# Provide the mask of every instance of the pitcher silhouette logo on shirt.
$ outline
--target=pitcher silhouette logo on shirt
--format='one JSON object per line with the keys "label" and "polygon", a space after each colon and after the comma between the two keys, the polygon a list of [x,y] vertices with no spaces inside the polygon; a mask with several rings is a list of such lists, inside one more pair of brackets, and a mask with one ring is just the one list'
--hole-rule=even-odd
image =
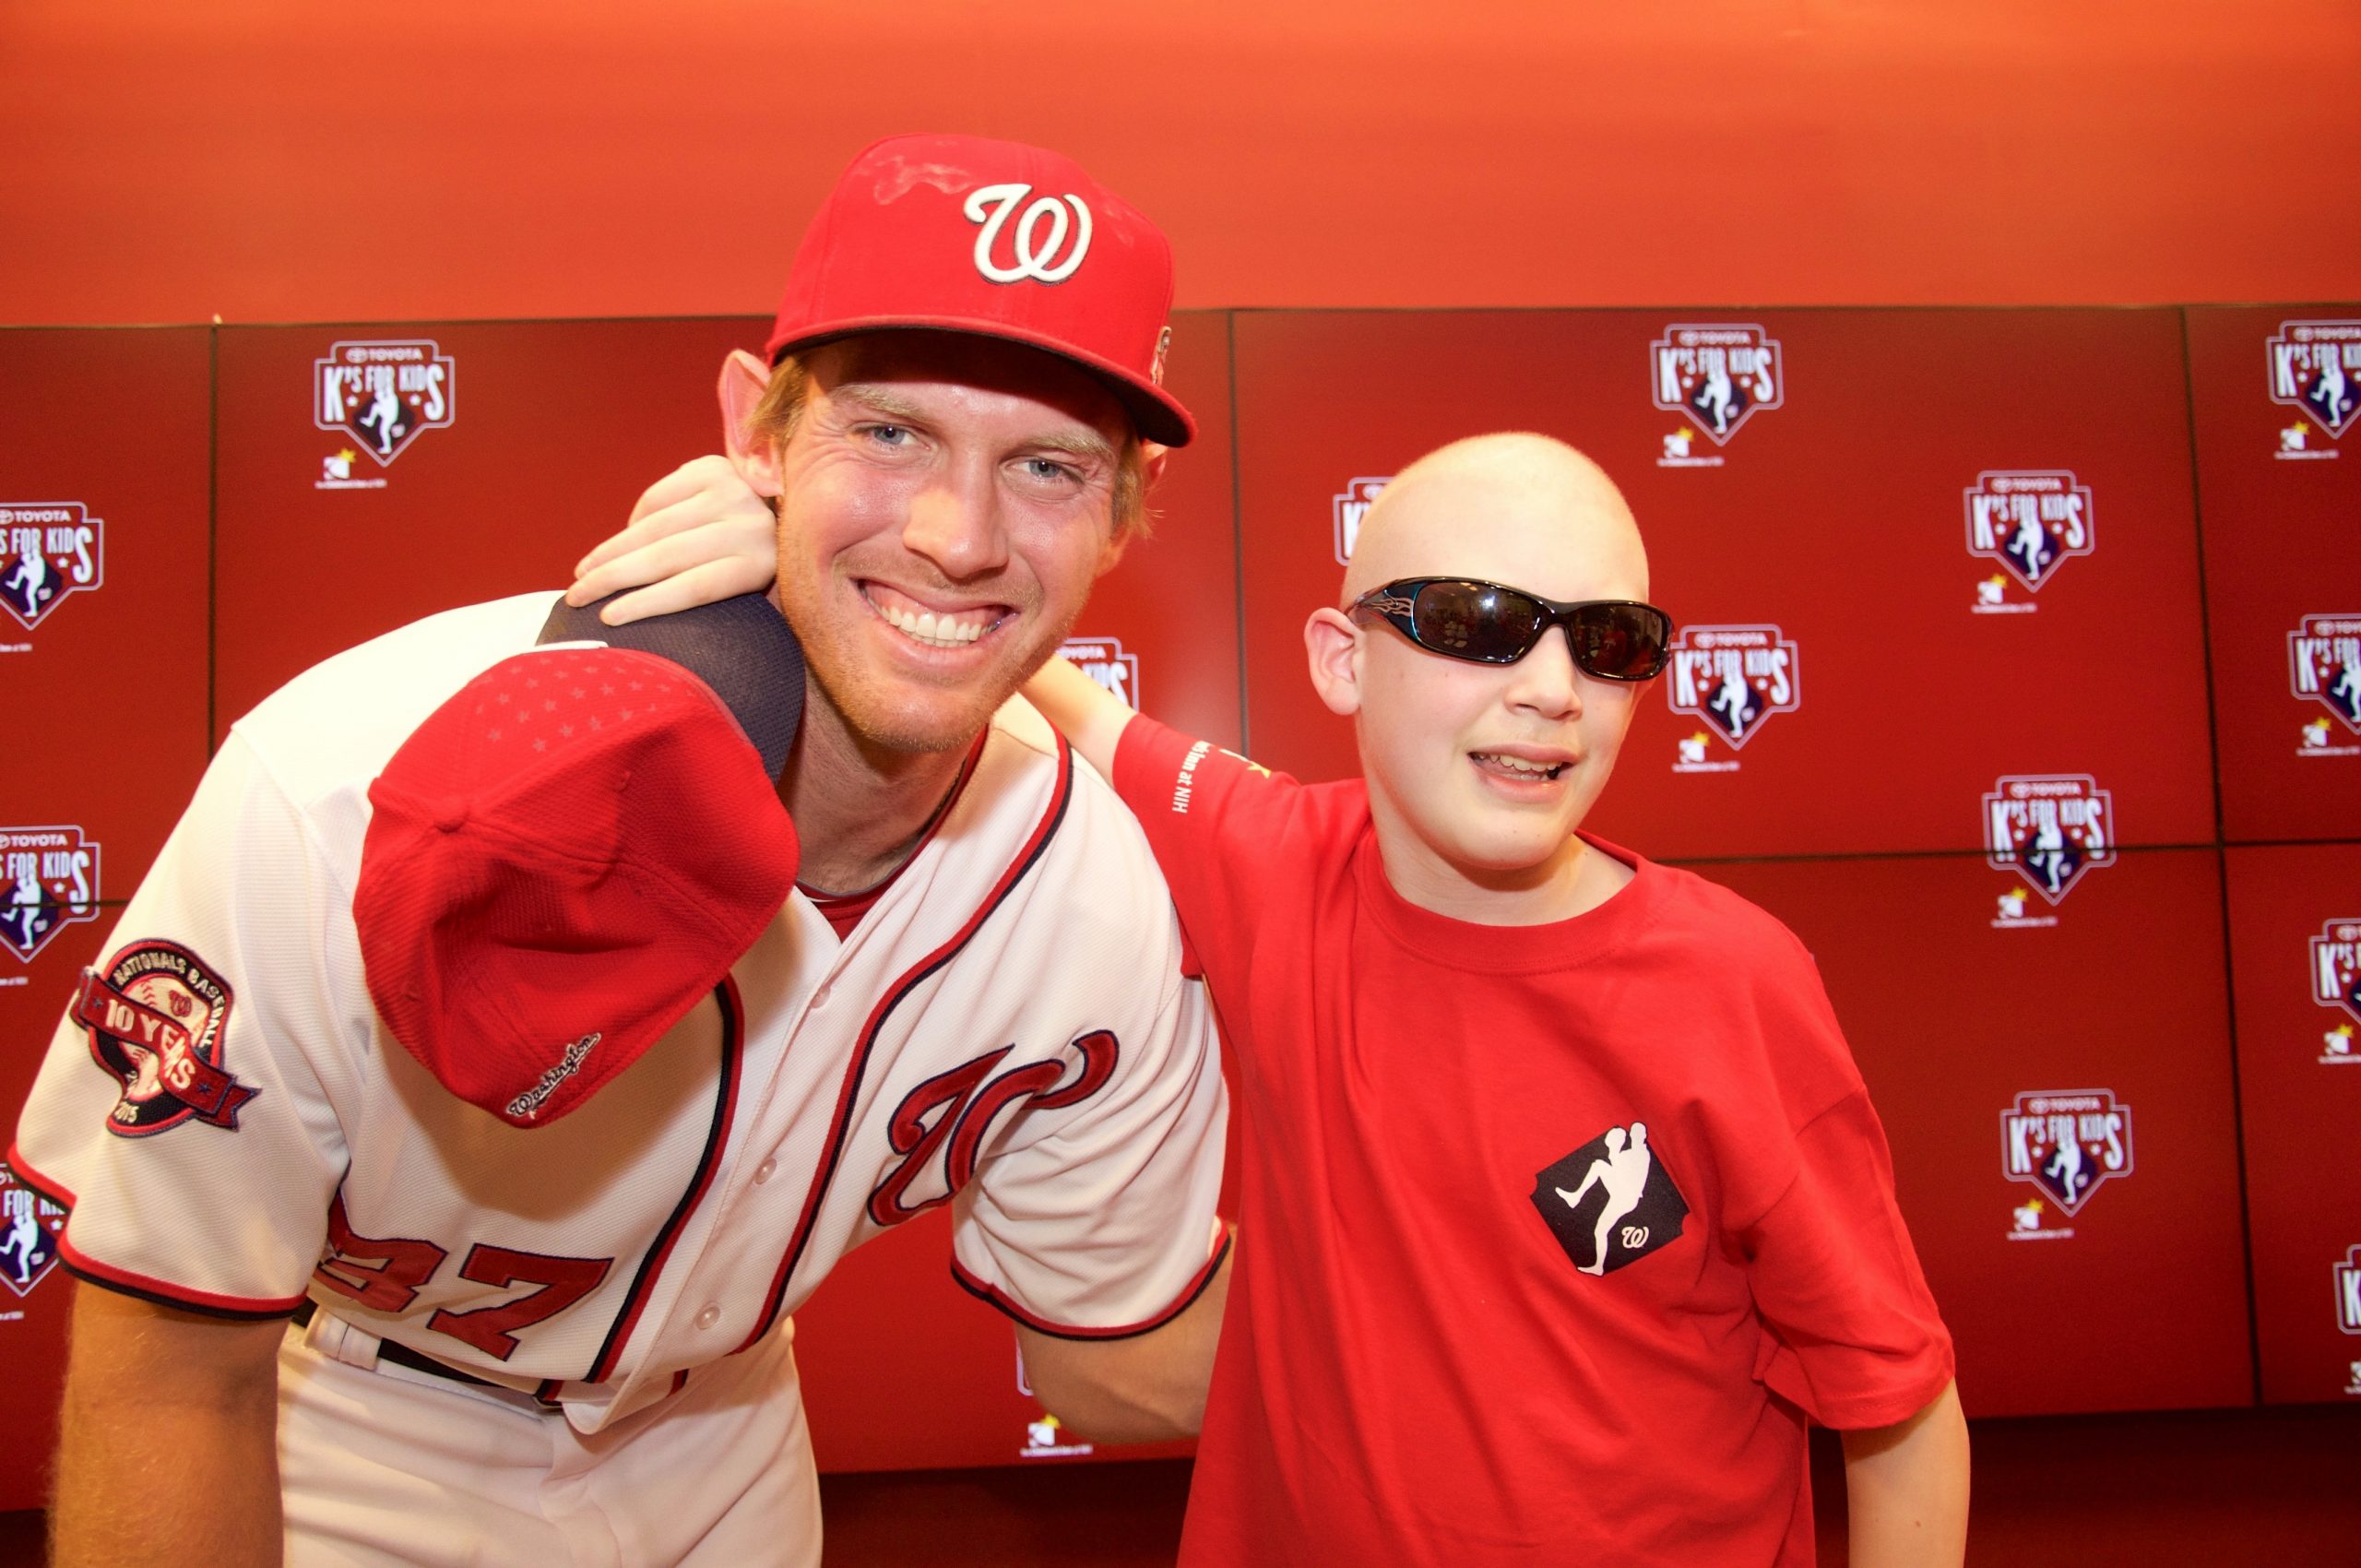
{"label": "pitcher silhouette logo on shirt", "polygon": [[1628,1126],[1615,1125],[1536,1174],[1530,1200],[1579,1272],[1589,1275],[1608,1274],[1671,1243],[1680,1236],[1689,1206],[1649,1138],[1647,1124],[1636,1120]]}

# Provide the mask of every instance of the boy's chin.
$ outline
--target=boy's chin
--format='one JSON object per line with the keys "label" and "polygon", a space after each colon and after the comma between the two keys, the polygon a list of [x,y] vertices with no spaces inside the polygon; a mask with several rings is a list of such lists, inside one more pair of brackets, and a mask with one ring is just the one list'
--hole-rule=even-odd
{"label": "boy's chin", "polygon": [[1432,837],[1447,862],[1469,880],[1479,883],[1513,883],[1548,874],[1561,861],[1573,836],[1572,826],[1556,835],[1525,823],[1512,826],[1461,823]]}

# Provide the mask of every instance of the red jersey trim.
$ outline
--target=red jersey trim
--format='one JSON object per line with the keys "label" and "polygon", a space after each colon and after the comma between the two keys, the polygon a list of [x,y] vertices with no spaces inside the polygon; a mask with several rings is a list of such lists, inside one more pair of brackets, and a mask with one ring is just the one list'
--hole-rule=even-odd
{"label": "red jersey trim", "polygon": [[733,977],[726,975],[713,993],[722,1011],[721,1074],[714,1117],[693,1179],[644,1259],[622,1308],[584,1381],[602,1383],[613,1375],[623,1351],[644,1312],[654,1285],[670,1258],[687,1220],[710,1190],[733,1120],[742,1067],[742,1004]]}
{"label": "red jersey trim", "polygon": [[301,1292],[287,1298],[248,1298],[199,1290],[99,1262],[76,1247],[68,1233],[77,1199],[72,1191],[30,1168],[18,1146],[11,1146],[5,1161],[27,1188],[68,1211],[68,1219],[57,1231],[58,1257],[73,1277],[90,1284],[167,1307],[211,1316],[247,1321],[291,1317],[308,1297]]}
{"label": "red jersey trim", "polygon": [[1076,1341],[1106,1341],[1135,1336],[1159,1328],[1181,1313],[1203,1294],[1230,1250],[1231,1240],[1226,1233],[1220,1246],[1174,1301],[1152,1317],[1132,1324],[1109,1327],[1079,1327],[1053,1323],[1022,1307],[998,1287],[967,1271],[955,1256],[950,1266],[956,1284],[1020,1324],[1050,1336]]}
{"label": "red jersey trim", "polygon": [[1039,859],[1068,809],[1072,792],[1072,752],[1063,735],[1057,735],[1057,771],[1051,802],[1031,836],[981,904],[954,935],[890,986],[862,1027],[845,1075],[825,1147],[789,1243],[753,1330],[732,1354],[753,1348],[774,1325],[781,1311],[788,1285],[806,1246],[821,1203],[841,1159],[851,1114],[877,1033],[893,1012],[916,986],[955,956]]}

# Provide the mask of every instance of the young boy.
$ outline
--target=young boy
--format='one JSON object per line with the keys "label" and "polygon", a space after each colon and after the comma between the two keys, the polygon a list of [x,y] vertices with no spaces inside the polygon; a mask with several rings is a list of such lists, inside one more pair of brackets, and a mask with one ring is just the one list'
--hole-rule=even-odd
{"label": "young boy", "polygon": [[1647,605],[1647,561],[1628,508],[1603,471],[1558,441],[1513,434],[1454,443],[1404,469],[1365,519],[1338,608],[1316,611],[1305,629],[1311,679],[1330,709],[1356,719],[1364,779],[1307,787],[1154,723],[1055,659],[1026,693],[1112,781],[1144,825],[1227,1025],[1242,1115],[1241,1257],[1224,1324],[1183,1542],[1184,1564],[1811,1564],[1806,1417],[1844,1431],[1854,1563],[1958,1563],[1964,1550],[1968,1457],[1949,1342],[1896,1209],[1885,1140],[1807,953],[1775,920],[1716,885],[1582,834],[1670,626]]}

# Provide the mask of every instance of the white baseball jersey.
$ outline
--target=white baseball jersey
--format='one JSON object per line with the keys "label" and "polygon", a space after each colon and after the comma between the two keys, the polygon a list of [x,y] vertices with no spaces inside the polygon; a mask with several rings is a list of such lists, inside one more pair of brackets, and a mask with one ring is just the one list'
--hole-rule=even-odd
{"label": "white baseball jersey", "polygon": [[374,775],[432,709],[492,662],[530,646],[552,599],[544,593],[446,612],[346,652],[300,677],[236,725],[57,1034],[25,1111],[10,1162],[28,1183],[70,1207],[60,1254],[80,1277],[175,1306],[232,1315],[289,1314],[307,1297],[360,1330],[561,1408],[585,1434],[664,1401],[710,1363],[756,1346],[851,1247],[932,1206],[954,1206],[955,1268],[967,1288],[1038,1328],[1096,1338],[1151,1327],[1187,1304],[1208,1276],[1227,1105],[1203,986],[1182,979],[1178,927],[1143,835],[1111,790],[1021,701],[998,715],[937,828],[845,941],[797,894],[710,1000],[578,1111],[547,1127],[517,1130],[444,1090],[384,1028],[371,1007],[350,909]]}

